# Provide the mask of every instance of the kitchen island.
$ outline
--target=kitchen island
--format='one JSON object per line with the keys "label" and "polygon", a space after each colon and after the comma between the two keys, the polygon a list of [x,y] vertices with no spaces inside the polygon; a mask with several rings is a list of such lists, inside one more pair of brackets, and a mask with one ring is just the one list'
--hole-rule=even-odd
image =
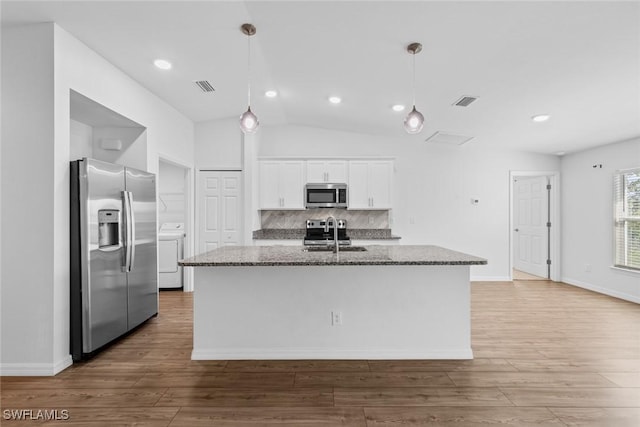
{"label": "kitchen island", "polygon": [[179,265],[195,268],[193,360],[267,359],[473,359],[470,336],[470,265],[486,265],[485,259],[435,246],[365,246],[366,250],[335,253],[306,251],[303,246],[252,246],[224,247],[181,261]]}

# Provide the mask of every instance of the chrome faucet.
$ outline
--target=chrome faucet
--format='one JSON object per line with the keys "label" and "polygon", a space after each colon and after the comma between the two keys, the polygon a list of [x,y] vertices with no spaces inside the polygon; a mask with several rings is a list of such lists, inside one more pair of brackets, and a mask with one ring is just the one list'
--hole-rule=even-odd
{"label": "chrome faucet", "polygon": [[336,218],[333,216],[329,216],[325,221],[325,226],[324,231],[328,233],[329,231],[329,221],[331,220],[333,221],[334,229],[334,253],[338,254],[339,252],[338,235],[338,226]]}

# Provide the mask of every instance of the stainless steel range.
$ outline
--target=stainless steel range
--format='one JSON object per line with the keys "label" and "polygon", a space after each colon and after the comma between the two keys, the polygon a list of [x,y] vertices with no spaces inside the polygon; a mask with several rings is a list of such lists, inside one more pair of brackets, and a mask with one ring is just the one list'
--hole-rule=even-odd
{"label": "stainless steel range", "polygon": [[334,246],[334,227],[337,227],[337,240],[339,246],[347,246],[351,245],[351,240],[347,235],[347,221],[340,219],[335,220],[330,219],[326,220],[322,219],[310,219],[306,221],[306,234],[304,240],[304,245],[327,246]]}

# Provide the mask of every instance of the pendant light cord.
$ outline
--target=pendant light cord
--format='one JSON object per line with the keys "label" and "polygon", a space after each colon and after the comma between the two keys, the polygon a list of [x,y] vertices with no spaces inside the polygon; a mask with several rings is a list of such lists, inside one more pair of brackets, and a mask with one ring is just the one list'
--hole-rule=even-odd
{"label": "pendant light cord", "polygon": [[249,35],[247,36],[248,46],[247,66],[248,72],[248,105],[250,108],[251,96],[251,77],[250,56],[250,40],[251,36]]}
{"label": "pendant light cord", "polygon": [[416,95],[415,80],[415,53],[416,52],[412,53],[413,63],[413,80],[412,84],[413,96],[413,107],[415,108]]}

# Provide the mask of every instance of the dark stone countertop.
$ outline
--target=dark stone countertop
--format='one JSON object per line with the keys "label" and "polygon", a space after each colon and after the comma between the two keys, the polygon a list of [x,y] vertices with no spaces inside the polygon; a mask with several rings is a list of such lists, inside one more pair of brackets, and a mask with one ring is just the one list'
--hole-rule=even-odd
{"label": "dark stone countertop", "polygon": [[368,250],[361,252],[340,252],[337,257],[333,252],[307,252],[301,244],[300,246],[227,246],[180,261],[179,265],[190,267],[241,266],[321,266],[344,265],[486,265],[486,260],[478,257],[436,246],[420,245],[376,245],[364,246]]}

